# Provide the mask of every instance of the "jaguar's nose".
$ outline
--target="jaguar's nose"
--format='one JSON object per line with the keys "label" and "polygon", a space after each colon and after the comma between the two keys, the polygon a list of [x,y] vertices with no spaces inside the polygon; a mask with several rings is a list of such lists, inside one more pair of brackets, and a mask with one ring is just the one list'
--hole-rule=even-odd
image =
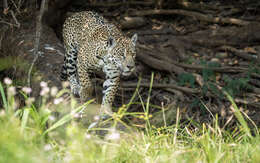
{"label": "jaguar's nose", "polygon": [[131,65],[127,65],[127,68],[131,70],[135,67]]}

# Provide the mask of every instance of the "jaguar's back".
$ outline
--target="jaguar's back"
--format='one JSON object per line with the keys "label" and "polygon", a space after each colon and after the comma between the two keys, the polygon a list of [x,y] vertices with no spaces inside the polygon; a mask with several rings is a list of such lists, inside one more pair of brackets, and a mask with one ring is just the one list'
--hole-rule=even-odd
{"label": "jaguar's back", "polygon": [[79,12],[74,14],[66,20],[63,26],[63,33],[64,43],[67,44],[77,47],[80,40],[81,39],[87,39],[102,40],[106,40],[108,36],[109,35],[110,35],[116,38],[116,37],[120,37],[122,34],[115,26],[111,24],[105,19],[101,16],[96,13],[88,11],[89,12]]}

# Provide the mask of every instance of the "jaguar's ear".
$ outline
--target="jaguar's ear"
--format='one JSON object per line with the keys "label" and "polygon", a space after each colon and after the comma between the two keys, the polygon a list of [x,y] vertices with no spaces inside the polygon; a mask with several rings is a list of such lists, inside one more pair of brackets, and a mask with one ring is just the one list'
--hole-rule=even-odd
{"label": "jaguar's ear", "polygon": [[113,37],[109,37],[108,42],[107,46],[108,44],[107,48],[108,46],[108,50],[112,50],[116,45],[116,42],[114,38]]}
{"label": "jaguar's ear", "polygon": [[135,47],[138,37],[137,33],[136,32],[132,37],[131,40]]}

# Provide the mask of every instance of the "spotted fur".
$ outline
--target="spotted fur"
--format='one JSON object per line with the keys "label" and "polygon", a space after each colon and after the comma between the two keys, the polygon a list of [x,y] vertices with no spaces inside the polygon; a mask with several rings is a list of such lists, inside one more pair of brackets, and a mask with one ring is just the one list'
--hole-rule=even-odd
{"label": "spotted fur", "polygon": [[79,94],[82,101],[84,101],[91,96],[93,88],[91,83],[90,74],[99,71],[103,71],[107,78],[103,84],[103,92],[102,107],[105,108],[103,111],[111,113],[111,107],[114,100],[115,94],[118,88],[121,75],[126,76],[130,75],[133,71],[135,67],[136,46],[137,36],[135,33],[131,38],[126,37],[118,28],[96,13],[88,11],[73,14],[72,16],[66,19],[63,28],[63,36],[66,53],[62,70],[61,77],[64,80],[68,79],[70,83],[72,94]]}

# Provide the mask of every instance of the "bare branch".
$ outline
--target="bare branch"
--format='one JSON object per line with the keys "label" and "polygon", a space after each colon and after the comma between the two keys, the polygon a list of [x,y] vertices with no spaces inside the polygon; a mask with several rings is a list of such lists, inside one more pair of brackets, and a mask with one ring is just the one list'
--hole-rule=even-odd
{"label": "bare branch", "polygon": [[20,24],[16,18],[14,13],[11,9],[10,12],[14,20],[17,27],[19,28],[20,26]]}
{"label": "bare branch", "polygon": [[[170,88],[178,90],[188,94],[197,94],[201,92],[197,89],[190,88],[178,86],[173,84],[164,84],[154,83],[153,86],[153,88]],[[122,83],[122,87],[136,87],[137,85],[137,83]],[[140,83],[140,87],[148,87],[148,88],[150,87],[150,83]]]}
{"label": "bare branch", "polygon": [[95,3],[91,3],[87,4],[87,6],[94,7],[115,7],[125,5],[138,5],[149,6],[154,5],[154,1],[124,1],[122,2],[111,2],[113,3],[109,2]]}
{"label": "bare branch", "polygon": [[36,35],[35,39],[33,55],[34,55],[34,59],[30,67],[28,74],[28,78],[27,83],[30,88],[31,78],[31,73],[34,65],[39,56],[38,52],[40,39],[42,26],[42,18],[45,8],[45,4],[49,3],[48,2],[48,0],[42,0],[41,3],[40,13],[37,20],[36,25]]}
{"label": "bare branch", "polygon": [[13,5],[17,11],[19,14],[20,12],[20,11],[16,4],[15,4],[14,0],[11,0]]}
{"label": "bare branch", "polygon": [[220,50],[222,50],[229,51],[242,58],[245,59],[252,61],[256,60],[257,58],[257,56],[255,56],[255,57],[241,50],[239,50],[235,48],[230,46],[225,45],[221,47],[220,46]]}
{"label": "bare branch", "polygon": [[[7,14],[9,10],[9,8],[7,0],[4,0],[3,2],[4,12],[3,10],[4,14]],[[20,24],[16,18],[14,13],[11,9],[10,12],[12,16],[12,18],[13,18],[15,22],[15,26],[19,28],[20,26]]]}

